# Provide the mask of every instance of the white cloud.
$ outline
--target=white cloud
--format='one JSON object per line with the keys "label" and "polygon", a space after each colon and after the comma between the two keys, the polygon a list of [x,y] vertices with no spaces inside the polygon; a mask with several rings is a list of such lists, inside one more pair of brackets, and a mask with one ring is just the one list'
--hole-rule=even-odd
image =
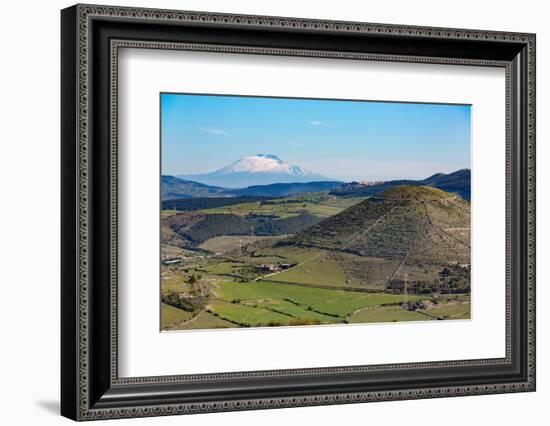
{"label": "white cloud", "polygon": [[227,132],[222,129],[214,128],[200,128],[200,130],[201,130],[208,133],[218,135],[227,135]]}
{"label": "white cloud", "polygon": [[308,123],[313,126],[320,126],[324,124],[320,121],[316,120],[312,121],[309,121]]}

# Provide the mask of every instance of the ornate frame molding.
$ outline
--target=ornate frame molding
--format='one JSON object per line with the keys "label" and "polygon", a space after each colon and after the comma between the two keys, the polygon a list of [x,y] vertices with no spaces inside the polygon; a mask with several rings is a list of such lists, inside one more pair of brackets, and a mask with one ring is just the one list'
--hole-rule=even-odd
{"label": "ornate frame molding", "polygon": [[[79,420],[270,408],[455,396],[535,390],[535,36],[531,34],[347,22],[133,8],[78,5],[64,13],[72,27],[67,32],[76,38],[73,55],[74,59],[76,106],[74,139],[63,140],[64,145],[73,144],[76,156],[65,161],[76,161],[74,189],[76,197],[74,205],[76,246],[68,261],[76,261],[76,279],[65,282],[63,289],[73,288],[76,304],[74,312],[63,317],[63,321],[73,318],[76,324],[76,335],[67,346],[76,350],[73,373],[76,383],[64,384],[66,390],[78,392],[75,401],[63,395],[65,402],[64,414]],[[522,200],[526,203],[526,260],[527,264],[526,301],[526,379],[496,384],[441,386],[366,392],[343,392],[298,396],[233,399],[203,402],[184,402],[111,406],[108,400],[103,406],[90,387],[91,375],[95,373],[90,364],[91,349],[90,283],[91,255],[92,174],[90,158],[92,95],[91,67],[92,23],[96,19],[139,22],[143,24],[218,25],[225,27],[288,30],[299,32],[341,33],[422,39],[481,41],[491,43],[503,42],[525,48],[526,61],[525,96],[526,157],[525,162],[527,180]],[[111,355],[109,370],[110,387],[117,388],[127,386],[164,384],[264,377],[317,375],[426,368],[466,367],[511,364],[512,320],[511,302],[512,294],[512,266],[510,260],[512,253],[512,163],[514,159],[511,146],[514,131],[511,127],[514,90],[513,74],[515,64],[509,60],[493,60],[453,57],[419,56],[286,48],[256,47],[174,42],[112,39],[110,43],[110,138],[111,142],[110,193],[110,233],[110,335]],[[504,67],[506,71],[507,135],[507,258],[506,359],[496,359],[354,367],[333,367],[320,369],[284,370],[192,376],[170,376],[120,379],[117,372],[117,222],[116,218],[117,186],[117,77],[119,48],[146,48],[225,52],[229,53],[320,57],[342,59],[434,63]]]}

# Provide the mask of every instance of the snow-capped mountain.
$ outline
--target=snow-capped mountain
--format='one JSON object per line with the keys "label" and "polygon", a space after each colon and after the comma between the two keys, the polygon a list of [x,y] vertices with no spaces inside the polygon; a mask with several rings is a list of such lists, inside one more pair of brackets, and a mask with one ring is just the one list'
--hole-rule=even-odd
{"label": "snow-capped mountain", "polygon": [[323,176],[312,171],[285,162],[275,155],[269,154],[257,154],[257,155],[245,157],[227,166],[215,171],[209,173],[196,175],[180,175],[179,177],[210,185],[214,185],[229,188],[239,188],[257,185],[264,185],[276,183],[298,183],[331,180]]}
{"label": "snow-capped mountain", "polygon": [[279,157],[271,154],[257,154],[257,155],[246,157],[239,160],[230,165],[219,170],[215,173],[224,174],[229,174],[246,172],[253,173],[264,173],[281,174],[299,176],[307,176],[316,175],[316,174],[306,169],[283,162]]}

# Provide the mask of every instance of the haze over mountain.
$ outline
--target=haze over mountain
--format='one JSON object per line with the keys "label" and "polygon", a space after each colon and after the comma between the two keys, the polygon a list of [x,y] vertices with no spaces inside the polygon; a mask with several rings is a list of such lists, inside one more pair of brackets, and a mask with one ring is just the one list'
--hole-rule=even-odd
{"label": "haze over mountain", "polygon": [[227,166],[215,171],[209,173],[192,175],[178,175],[177,177],[209,185],[214,185],[229,188],[242,188],[257,185],[265,185],[277,183],[299,183],[319,181],[330,181],[331,179],[310,170],[285,162],[275,155],[271,154],[258,154],[249,157],[245,157]]}

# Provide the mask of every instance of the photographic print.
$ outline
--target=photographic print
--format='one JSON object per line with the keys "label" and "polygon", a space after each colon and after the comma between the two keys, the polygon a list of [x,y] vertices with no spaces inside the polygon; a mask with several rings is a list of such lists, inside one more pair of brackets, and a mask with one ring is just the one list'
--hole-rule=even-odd
{"label": "photographic print", "polygon": [[471,105],[192,94],[160,93],[161,172],[160,323],[161,331],[256,327],[334,325],[470,319],[471,277],[470,210]]}

